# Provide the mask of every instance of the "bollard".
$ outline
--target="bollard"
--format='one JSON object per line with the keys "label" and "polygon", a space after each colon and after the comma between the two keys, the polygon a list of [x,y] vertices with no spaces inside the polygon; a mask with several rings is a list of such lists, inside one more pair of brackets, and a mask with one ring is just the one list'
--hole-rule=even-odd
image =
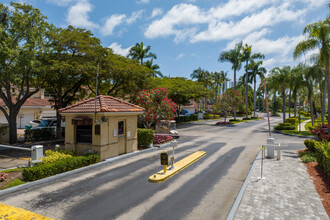
{"label": "bollard", "polygon": [[280,160],[281,158],[281,154],[280,143],[278,143],[277,146],[277,160]]}
{"label": "bollard", "polygon": [[43,156],[43,145],[35,145],[30,149],[32,149],[31,154],[32,161],[41,159]]}
{"label": "bollard", "polygon": [[275,140],[274,138],[268,138],[267,141],[267,158],[271,158],[270,159],[274,158],[274,154]]}

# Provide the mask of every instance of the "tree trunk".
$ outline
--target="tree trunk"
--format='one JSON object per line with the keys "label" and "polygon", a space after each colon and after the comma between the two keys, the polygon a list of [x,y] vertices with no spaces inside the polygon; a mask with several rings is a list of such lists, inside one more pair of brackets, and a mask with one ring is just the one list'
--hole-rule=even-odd
{"label": "tree trunk", "polygon": [[245,85],[245,94],[246,92],[245,96],[246,110],[246,118],[248,118],[248,73],[246,70]]}
{"label": "tree trunk", "polygon": [[327,83],[328,97],[328,115],[327,122],[328,120],[327,124],[330,125],[330,102],[329,97],[330,99],[330,79],[328,75],[329,69],[329,62],[327,59],[326,64],[326,79]]}
{"label": "tree trunk", "polygon": [[296,117],[296,102],[297,102],[296,98],[294,98],[294,117]]}
{"label": "tree trunk", "polygon": [[291,90],[290,88],[289,95],[289,105],[288,103],[289,107],[288,105],[289,109],[289,119],[291,116]]}
{"label": "tree trunk", "polygon": [[12,110],[9,115],[9,144],[13,144],[17,142],[17,117],[18,113],[14,114]]}
{"label": "tree trunk", "polygon": [[[236,69],[234,69],[234,89],[236,92]],[[236,109],[234,109],[234,120],[236,120]],[[329,95],[329,97],[330,97],[330,96]],[[330,114],[329,113],[329,115],[330,115]]]}
{"label": "tree trunk", "polygon": [[286,113],[285,112],[286,108],[285,103],[285,91],[286,90],[282,89],[282,96],[283,102],[282,100],[283,104],[282,110],[283,118],[283,123],[285,123],[285,119]]}
{"label": "tree trunk", "polygon": [[326,107],[326,98],[328,78],[327,74],[326,74],[324,83],[323,98],[323,106],[322,111],[323,115],[322,120],[322,125],[324,124],[326,108],[325,105]]}
{"label": "tree trunk", "polygon": [[254,117],[256,117],[256,81],[254,78],[254,94],[253,103],[254,113]]}
{"label": "tree trunk", "polygon": [[321,108],[321,114],[322,126],[324,123],[324,110],[323,112],[324,107],[323,98],[322,83],[320,83],[320,94]]}
{"label": "tree trunk", "polygon": [[312,126],[314,126],[314,117],[313,112],[314,114],[313,110],[313,106],[312,95],[310,98],[310,102],[311,114]]}

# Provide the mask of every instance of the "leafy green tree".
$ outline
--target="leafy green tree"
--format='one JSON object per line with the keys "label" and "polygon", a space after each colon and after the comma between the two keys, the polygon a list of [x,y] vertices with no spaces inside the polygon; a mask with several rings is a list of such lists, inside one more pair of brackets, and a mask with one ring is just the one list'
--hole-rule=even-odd
{"label": "leafy green tree", "polygon": [[[234,90],[236,90],[236,71],[238,71],[241,69],[242,55],[243,44],[241,40],[240,42],[235,45],[235,48],[228,51],[223,51],[219,56],[218,61],[221,62],[228,62],[232,63],[232,68],[234,72]],[[236,119],[236,113],[234,110],[234,119]]]}
{"label": "leafy green tree", "polygon": [[[330,97],[330,84],[329,71],[330,49],[330,17],[328,17],[323,21],[321,21],[306,25],[304,29],[303,33],[307,35],[307,39],[299,43],[296,47],[293,55],[295,59],[297,58],[306,52],[315,49],[319,49],[319,54],[321,63],[325,66],[325,81],[326,85],[323,87],[328,89],[328,97]],[[330,114],[328,114],[328,124],[330,124]],[[325,92],[323,95],[323,102],[325,103]],[[330,109],[330,103],[328,100],[328,112]],[[324,108],[322,111],[325,112]],[[325,104],[324,106],[325,109]]]}
{"label": "leafy green tree", "polygon": [[174,114],[177,108],[177,104],[172,101],[168,96],[167,89],[165,88],[157,88],[155,89],[139,91],[134,100],[136,104],[144,108],[145,110],[144,114],[141,116],[143,124],[144,124],[145,128],[151,128],[157,124],[161,120],[170,120],[174,118]]}
{"label": "leafy green tree", "polygon": [[[256,112],[256,80],[259,75],[260,80],[264,79],[265,75],[267,71],[264,67],[261,67],[262,63],[263,63],[262,61],[258,61],[256,62],[253,60],[252,60],[248,67],[249,71],[249,81],[253,81],[254,87],[253,89],[254,93],[253,98],[254,116],[255,118]],[[262,82],[261,83],[262,85]]]}
{"label": "leafy green tree", "polygon": [[157,59],[157,58],[156,54],[149,52],[151,48],[152,47],[148,46],[145,47],[143,42],[139,43],[135,43],[137,44],[131,48],[130,48],[128,57],[130,57],[135,60],[139,60],[141,65],[143,65],[143,59],[148,58],[152,58]]}
{"label": "leafy green tree", "polygon": [[0,38],[1,42],[0,47],[0,77],[1,81],[0,96],[6,106],[0,106],[0,110],[2,111],[9,123],[9,144],[17,143],[17,127],[16,118],[21,108],[25,101],[40,90],[43,86],[46,74],[44,66],[44,52],[48,47],[47,42],[50,25],[45,21],[46,17],[42,15],[38,9],[34,8],[30,5],[11,2],[9,8],[0,2]]}
{"label": "leafy green tree", "polygon": [[[137,60],[132,60],[116,54],[109,50],[107,54],[100,64],[100,74],[98,84],[99,94],[103,94],[115,96],[124,98],[128,96],[133,96],[140,90],[152,88],[151,80],[152,76],[152,70],[144,66],[139,64]],[[89,86],[95,95],[95,81],[93,80]]]}
{"label": "leafy green tree", "polygon": [[220,111],[224,113],[224,121],[226,122],[228,111],[232,110],[234,111],[241,106],[242,102],[242,98],[239,92],[235,90],[231,89],[229,89],[220,97],[219,97],[213,107],[216,113]]}
{"label": "leafy green tree", "polygon": [[[87,91],[83,85],[88,85],[90,79],[94,81],[97,70],[98,62],[100,62],[106,54],[106,50],[100,45],[100,40],[93,36],[92,32],[79,28],[74,28],[72,25],[65,29],[57,28],[50,34],[50,42],[51,50],[47,53],[48,63],[48,74],[45,86],[46,91],[53,95],[52,101],[53,107],[57,110],[65,107],[85,97]],[[59,138],[60,134],[61,124],[57,122],[57,135]],[[61,121],[61,116],[57,111],[57,121]]]}

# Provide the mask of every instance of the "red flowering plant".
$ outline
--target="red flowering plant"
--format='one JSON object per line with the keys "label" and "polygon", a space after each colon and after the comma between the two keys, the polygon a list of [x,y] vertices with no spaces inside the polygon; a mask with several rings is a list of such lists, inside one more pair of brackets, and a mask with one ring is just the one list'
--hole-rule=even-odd
{"label": "red flowering plant", "polygon": [[141,118],[145,128],[150,128],[155,125],[161,120],[172,120],[174,117],[178,106],[168,97],[167,88],[157,88],[155,89],[139,91],[134,100],[135,104],[139,105],[145,109],[145,111]]}
{"label": "red flowering plant", "polygon": [[213,107],[216,112],[220,111],[223,112],[224,118],[224,122],[226,122],[227,115],[228,111],[232,111],[231,110],[235,111],[242,103],[242,98],[239,92],[235,90],[229,89],[221,96],[220,95]]}
{"label": "red flowering plant", "polygon": [[324,141],[328,141],[329,143],[330,139],[330,135],[328,131],[329,131],[330,127],[330,125],[325,124],[323,125],[320,124],[320,125],[315,126],[310,128],[311,133],[317,136],[320,140]]}
{"label": "red flowering plant", "polygon": [[159,144],[167,142],[173,140],[173,137],[172,136],[164,135],[155,135],[155,137],[153,143],[154,144]]}
{"label": "red flowering plant", "polygon": [[0,182],[3,182],[6,178],[8,174],[6,173],[1,173],[0,171]]}

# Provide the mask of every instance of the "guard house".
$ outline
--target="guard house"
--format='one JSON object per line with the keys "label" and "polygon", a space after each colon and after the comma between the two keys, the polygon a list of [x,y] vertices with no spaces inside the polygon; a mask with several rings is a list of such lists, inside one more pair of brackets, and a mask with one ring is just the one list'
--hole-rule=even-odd
{"label": "guard house", "polygon": [[144,109],[138,106],[113,97],[100,95],[96,99],[96,103],[94,98],[87,100],[78,103],[59,110],[60,115],[65,116],[65,150],[78,150],[78,154],[84,154],[91,151],[99,153],[101,160],[111,157],[137,150],[137,119],[139,115],[144,113]]}

